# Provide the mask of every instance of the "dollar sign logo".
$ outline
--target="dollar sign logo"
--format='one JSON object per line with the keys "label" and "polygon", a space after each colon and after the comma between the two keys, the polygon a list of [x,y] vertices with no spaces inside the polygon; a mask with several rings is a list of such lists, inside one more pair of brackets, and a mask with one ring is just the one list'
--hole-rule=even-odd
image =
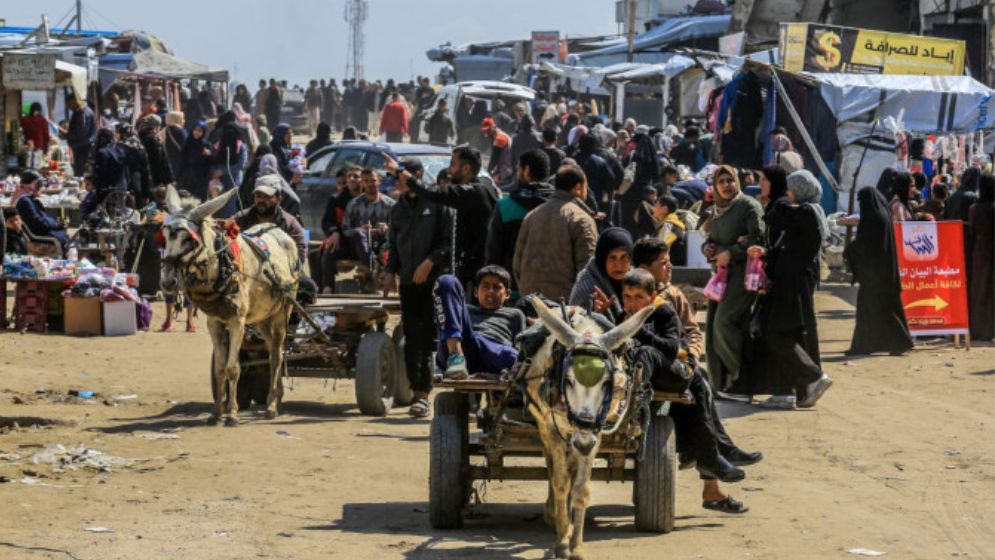
{"label": "dollar sign logo", "polygon": [[818,46],[821,54],[814,57],[814,62],[824,69],[828,70],[837,67],[841,61],[841,53],[838,48],[841,44],[841,39],[836,33],[827,31],[822,34],[818,41]]}

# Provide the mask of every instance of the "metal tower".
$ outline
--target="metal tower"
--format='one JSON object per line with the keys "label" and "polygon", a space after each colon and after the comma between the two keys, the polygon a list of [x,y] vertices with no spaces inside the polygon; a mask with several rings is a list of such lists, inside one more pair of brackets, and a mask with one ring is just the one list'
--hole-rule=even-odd
{"label": "metal tower", "polygon": [[349,26],[349,32],[347,52],[346,77],[358,80],[364,78],[365,38],[363,27],[368,15],[368,0],[346,0],[344,17]]}

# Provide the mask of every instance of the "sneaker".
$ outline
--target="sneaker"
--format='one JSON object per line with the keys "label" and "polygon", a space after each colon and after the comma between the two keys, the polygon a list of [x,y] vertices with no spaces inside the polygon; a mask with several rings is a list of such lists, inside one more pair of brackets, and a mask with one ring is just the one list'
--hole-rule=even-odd
{"label": "sneaker", "polygon": [[796,404],[796,397],[793,395],[774,395],[763,401],[756,404],[759,406],[765,408],[771,409],[790,410],[795,408]]}
{"label": "sneaker", "polygon": [[818,380],[808,385],[806,389],[806,398],[798,403],[798,408],[811,408],[815,406],[818,401],[833,383],[833,380],[824,373]]}
{"label": "sneaker", "polygon": [[447,379],[459,380],[469,378],[469,372],[466,363],[466,359],[464,355],[458,354],[450,354],[447,360],[447,364],[444,376]]}
{"label": "sneaker", "polygon": [[715,394],[719,399],[728,401],[744,403],[748,404],[752,402],[752,395],[736,394],[732,393],[728,393],[721,391],[715,391]]}

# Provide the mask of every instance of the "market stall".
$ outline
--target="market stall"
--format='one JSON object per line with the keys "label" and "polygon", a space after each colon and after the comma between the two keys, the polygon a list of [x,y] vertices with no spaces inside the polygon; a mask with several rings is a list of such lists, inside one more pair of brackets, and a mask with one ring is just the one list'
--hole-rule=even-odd
{"label": "market stall", "polygon": [[[79,336],[117,336],[134,334],[139,330],[148,330],[152,312],[149,302],[141,298],[136,290],[139,280],[138,275],[121,273],[113,268],[95,266],[88,259],[66,260],[41,257],[7,255],[0,278],[0,329],[13,327],[19,331],[58,333]],[[10,315],[7,309],[7,286],[13,286],[14,306]]]}

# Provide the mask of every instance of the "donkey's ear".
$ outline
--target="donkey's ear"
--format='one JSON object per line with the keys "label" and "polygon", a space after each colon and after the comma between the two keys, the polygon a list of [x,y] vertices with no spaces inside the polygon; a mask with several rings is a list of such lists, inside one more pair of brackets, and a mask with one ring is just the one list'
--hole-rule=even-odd
{"label": "donkey's ear", "polygon": [[168,184],[166,190],[166,200],[165,200],[167,209],[170,214],[177,214],[181,212],[182,208],[181,199],[178,192],[173,184]]}
{"label": "donkey's ear", "polygon": [[614,351],[638,332],[645,322],[656,309],[655,305],[649,305],[632,316],[616,327],[603,334],[598,339],[598,343],[610,351]]}
{"label": "donkey's ear", "polygon": [[540,319],[557,341],[569,348],[582,339],[579,333],[566,323],[560,315],[553,311],[539,298],[533,295],[528,297],[529,302],[532,304]]}
{"label": "donkey's ear", "polygon": [[208,218],[225,206],[232,197],[238,194],[238,188],[233,188],[220,195],[201,204],[189,212],[188,218],[193,222],[198,223]]}

